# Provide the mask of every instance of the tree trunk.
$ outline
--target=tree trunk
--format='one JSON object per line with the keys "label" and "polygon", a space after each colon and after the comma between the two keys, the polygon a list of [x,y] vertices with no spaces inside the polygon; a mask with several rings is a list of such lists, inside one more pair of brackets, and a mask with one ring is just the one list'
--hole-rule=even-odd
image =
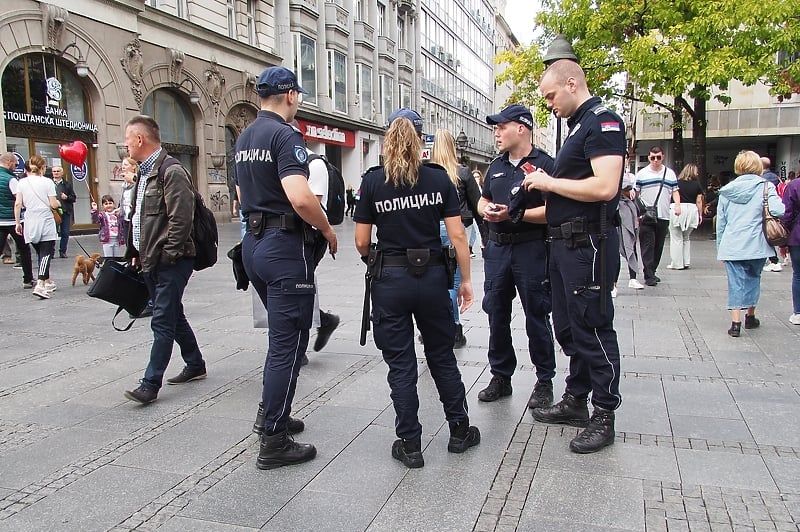
{"label": "tree trunk", "polygon": [[693,104],[694,116],[692,129],[693,133],[693,143],[694,161],[698,168],[701,185],[706,189],[708,177],[706,173],[707,145],[707,116],[706,105],[707,101],[702,95],[694,98]]}
{"label": "tree trunk", "polygon": [[683,115],[681,106],[677,97],[674,102],[674,106],[671,110],[672,122],[672,136],[673,140],[672,149],[672,159],[675,170],[678,173],[683,166],[685,158],[684,150],[683,127]]}

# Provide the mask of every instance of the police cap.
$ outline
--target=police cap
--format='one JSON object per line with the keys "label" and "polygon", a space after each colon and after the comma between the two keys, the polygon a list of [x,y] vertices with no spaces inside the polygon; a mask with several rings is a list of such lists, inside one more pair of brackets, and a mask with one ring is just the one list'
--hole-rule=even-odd
{"label": "police cap", "polygon": [[262,98],[268,96],[286,93],[293,90],[306,94],[308,93],[299,84],[296,76],[293,72],[286,68],[281,66],[273,66],[265,69],[260,75],[257,81],[256,87],[256,91]]}
{"label": "police cap", "polygon": [[406,108],[400,108],[393,112],[389,117],[388,122],[389,127],[396,118],[405,118],[412,122],[418,134],[422,134],[423,130],[423,119],[417,112],[412,109]]}
{"label": "police cap", "polygon": [[533,130],[533,120],[532,115],[528,108],[519,104],[512,104],[501,111],[500,113],[492,115],[487,115],[486,120],[487,124],[494,125],[515,121],[525,126],[529,129]]}

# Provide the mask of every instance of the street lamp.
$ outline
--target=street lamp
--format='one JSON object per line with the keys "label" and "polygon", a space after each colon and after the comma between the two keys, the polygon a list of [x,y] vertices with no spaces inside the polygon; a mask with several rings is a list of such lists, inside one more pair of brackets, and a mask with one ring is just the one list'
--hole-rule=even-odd
{"label": "street lamp", "polygon": [[191,104],[196,105],[200,102],[201,98],[200,94],[196,91],[195,86],[191,78],[187,76],[179,83],[175,84],[176,89],[180,89],[188,82],[189,88],[188,86],[189,94],[189,100]]}
{"label": "street lamp", "polygon": [[[579,63],[578,59],[571,44],[564,35],[558,34],[551,43],[546,52],[543,58],[544,65],[548,67],[555,62],[562,59],[567,59]],[[556,140],[555,151],[558,152],[561,146],[561,118],[556,117]]]}
{"label": "street lamp", "polygon": [[461,153],[461,161],[463,162],[465,157],[464,152],[469,144],[469,140],[464,131],[462,130],[459,134],[455,140],[456,144],[459,149]]}

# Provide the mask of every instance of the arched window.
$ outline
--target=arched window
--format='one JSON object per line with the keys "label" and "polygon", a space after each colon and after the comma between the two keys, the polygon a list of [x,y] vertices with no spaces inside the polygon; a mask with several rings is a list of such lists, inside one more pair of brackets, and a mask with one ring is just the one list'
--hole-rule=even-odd
{"label": "arched window", "polygon": [[191,172],[196,185],[196,167],[195,163],[199,150],[195,142],[195,123],[191,110],[180,94],[168,89],[159,89],[148,95],[145,100],[142,109],[143,114],[151,116],[159,125],[162,144],[167,151],[176,158]]}

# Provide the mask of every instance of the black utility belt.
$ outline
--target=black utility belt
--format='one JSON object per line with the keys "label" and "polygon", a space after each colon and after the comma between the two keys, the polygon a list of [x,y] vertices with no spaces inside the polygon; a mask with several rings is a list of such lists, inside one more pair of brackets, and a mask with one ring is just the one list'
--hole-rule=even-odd
{"label": "black utility belt", "polygon": [[489,233],[489,240],[499,244],[515,244],[538,240],[543,240],[547,237],[547,233],[544,227],[517,233],[501,233],[490,230]]}
{"label": "black utility belt", "polygon": [[384,255],[382,258],[382,265],[385,267],[396,267],[419,266],[444,265],[445,261],[441,254],[431,254],[427,259],[427,261],[421,258],[415,258],[413,256],[390,256]]}
{"label": "black utility belt", "polygon": [[443,247],[441,251],[437,251],[426,248],[411,248],[404,250],[393,250],[393,255],[387,255],[373,245],[366,259],[368,267],[368,276],[375,279],[380,279],[383,268],[388,267],[405,267],[414,277],[421,277],[430,266],[444,266],[447,273],[448,283],[448,288],[453,288],[455,274],[457,266],[454,247]]}
{"label": "black utility belt", "polygon": [[[602,234],[601,223],[578,221],[569,221],[556,226],[548,226],[547,230],[549,238],[554,240],[563,239],[571,239],[576,236],[590,234]],[[610,230],[613,225],[609,223],[606,231]]]}
{"label": "black utility belt", "polygon": [[261,236],[265,229],[270,228],[278,228],[289,231],[295,231],[301,228],[301,224],[297,220],[293,214],[288,214],[272,215],[259,212],[249,213],[245,229],[257,237]]}

